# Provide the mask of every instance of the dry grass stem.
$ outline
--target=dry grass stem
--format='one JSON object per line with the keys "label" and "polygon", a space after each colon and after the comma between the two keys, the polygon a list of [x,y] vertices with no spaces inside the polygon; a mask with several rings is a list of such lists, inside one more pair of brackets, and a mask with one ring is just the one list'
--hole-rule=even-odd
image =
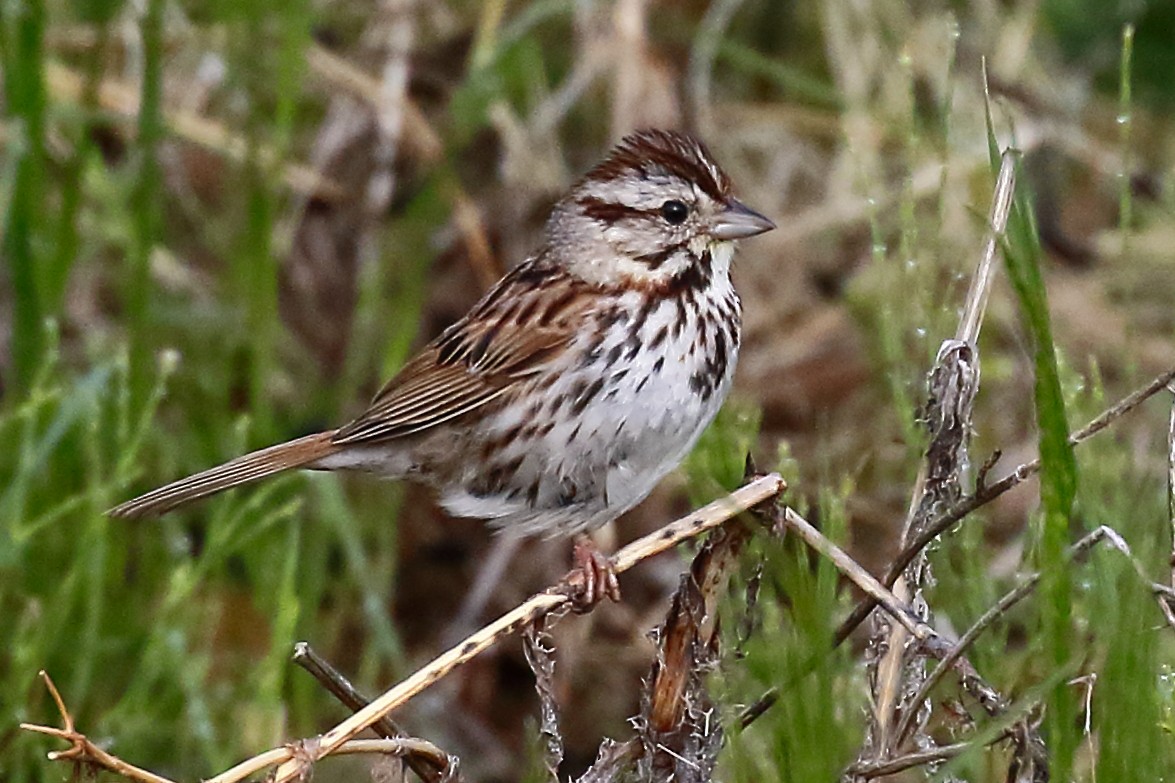
{"label": "dry grass stem", "polygon": [[558,770],[564,758],[564,745],[558,722],[558,704],[555,691],[555,649],[545,624],[553,617],[549,615],[526,627],[523,636],[523,648],[526,661],[535,678],[535,690],[539,698],[540,714],[538,731],[543,745],[542,754],[548,778],[553,781],[558,781]]}
{"label": "dry grass stem", "polygon": [[[257,154],[264,165],[278,167],[286,185],[296,193],[332,201],[341,199],[345,193],[338,183],[311,168],[299,164],[279,162],[274,149],[264,146],[251,148],[245,137],[230,130],[219,123],[186,110],[169,108],[164,110],[164,118],[171,133],[184,140],[217,152],[236,162],[243,162],[252,154]],[[130,125],[137,120],[139,112],[140,89],[130,84],[105,78],[98,87],[98,102],[101,108],[110,112]],[[81,102],[84,92],[84,79],[78,73],[58,63],[51,62],[46,65],[45,77],[47,85],[56,100]]]}
{"label": "dry grass stem", "polygon": [[954,758],[970,749],[973,744],[966,742],[936,747],[928,750],[913,752],[882,761],[858,762],[852,765],[846,772],[846,777],[853,779],[871,779],[898,773],[908,769],[944,761]]}
{"label": "dry grass stem", "polygon": [[[1041,580],[1041,574],[1036,572],[1007,593],[977,619],[939,661],[935,669],[925,679],[918,691],[909,700],[910,711],[905,714],[896,733],[899,740],[904,739],[910,729],[913,712],[926,699],[933,688],[962,657],[983,631],[989,627],[1020,601],[1032,593]],[[1069,549],[1068,556],[1070,560],[1077,560],[1102,540],[1121,540],[1109,527],[1102,526],[1082,538]],[[989,698],[980,703],[991,703]]]}
{"label": "dry grass stem", "polygon": [[[306,61],[311,72],[329,86],[339,88],[354,96],[378,114],[383,112],[386,98],[380,82],[349,62],[317,44],[312,44],[307,48]],[[434,162],[440,158],[443,152],[443,142],[428,122],[419,106],[405,93],[398,99],[402,101],[404,142],[416,156],[425,162]]]}
{"label": "dry grass stem", "polygon": [[[638,727],[639,753],[636,774],[638,779],[650,781],[711,781],[723,737],[723,728],[716,708],[707,691],[705,674],[719,661],[717,606],[752,530],[747,525],[735,524],[718,530],[708,538],[693,559],[689,571],[683,574],[664,621],[657,631],[658,656],[646,681],[640,718],[633,722]],[[620,779],[621,767],[610,775],[599,780]]]}
{"label": "dry grass stem", "polygon": [[996,252],[1006,231],[1015,189],[1015,168],[1019,153],[1014,150],[1006,150],[1003,154],[993,193],[993,197],[988,219],[988,230],[980,260],[965,301],[964,310],[955,336],[956,340],[973,344],[977,342],[989,298],[995,271]]}

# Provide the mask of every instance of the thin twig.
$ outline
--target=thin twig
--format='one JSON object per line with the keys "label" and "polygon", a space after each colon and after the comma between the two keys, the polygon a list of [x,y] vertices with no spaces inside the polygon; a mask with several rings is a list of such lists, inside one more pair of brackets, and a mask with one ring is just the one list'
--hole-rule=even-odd
{"label": "thin twig", "polygon": [[[416,738],[403,738],[355,741],[353,737],[466,661],[470,660],[505,636],[569,603],[577,582],[567,577],[560,585],[531,597],[528,601],[472,635],[364,707],[319,738],[293,743],[256,755],[204,782],[209,783],[236,783],[273,765],[280,765],[273,775],[272,783],[286,783],[302,776],[312,765],[325,756],[342,753],[381,753],[422,758],[432,763],[449,758],[433,744]],[[626,546],[611,559],[614,573],[623,573],[640,562],[714,528],[746,510],[782,493],[787,485],[777,473],[756,478],[734,492],[707,505]],[[129,764],[102,750],[74,729],[73,720],[47,673],[41,673],[63,718],[64,728],[22,723],[21,729],[58,737],[72,743],[71,749],[49,753],[50,760],[69,759],[94,764],[141,783],[175,783],[168,779]]]}
{"label": "thin twig", "polygon": [[[351,682],[327,661],[317,654],[306,641],[299,641],[295,646],[292,661],[310,674],[345,706],[353,712],[363,708],[371,701],[356,689]],[[406,732],[387,716],[373,723],[371,727],[375,732],[386,738],[406,737]]]}
{"label": "thin twig", "polygon": [[[429,741],[418,738],[404,737],[405,738],[349,740],[337,746],[331,755],[372,754],[381,754],[399,757],[415,757],[431,762],[435,759],[447,757],[442,750]],[[317,741],[310,740],[290,744],[269,750],[242,762],[218,776],[217,779],[241,781],[269,767],[292,758],[301,759],[308,765],[317,757]]]}
{"label": "thin twig", "polygon": [[[847,772],[854,777],[869,779],[897,773],[915,767],[947,760],[957,757],[974,746],[972,742],[961,742],[950,745],[940,746],[922,751],[913,752],[882,761],[866,762],[859,762],[851,766]],[[1003,739],[1007,735],[1001,735],[996,741]]]}
{"label": "thin twig", "polygon": [[[317,654],[306,641],[296,643],[292,661],[308,672],[344,705],[354,712],[363,708],[371,701],[356,689],[348,679],[326,660]],[[447,754],[441,752],[433,758],[422,754],[407,754],[403,760],[425,783],[440,783],[453,770],[454,760]],[[371,729],[386,739],[403,739],[408,737],[407,733],[387,715],[372,724]]]}
{"label": "thin twig", "polygon": [[927,641],[937,636],[934,630],[913,614],[909,607],[879,582],[842,549],[828,539],[790,507],[783,510],[783,521],[787,528],[795,533],[814,550],[824,555],[850,580],[879,604],[913,636],[921,641]]}
{"label": "thin twig", "polygon": [[58,728],[21,722],[20,729],[56,737],[70,743],[71,747],[62,751],[53,751],[47,754],[51,761],[66,760],[98,766],[140,783],[173,783],[169,779],[128,763],[116,757],[94,744],[83,734],[77,731],[72,717],[53,681],[43,669],[39,675],[49,691],[62,718],[63,728]]}
{"label": "thin twig", "polygon": [[[961,500],[937,516],[927,527],[923,534],[897,555],[881,583],[887,587],[892,585],[905,567],[929,542],[952,527],[956,522],[1022,483],[1040,470],[1039,459],[1018,466],[997,483],[980,485],[974,494]],[[1119,419],[1168,386],[1175,378],[1175,368],[1171,368],[1110,406],[1070,437],[1070,444],[1077,446],[1108,428]],[[832,647],[836,647],[843,643],[879,603],[871,596],[866,596],[855,607],[833,634]],[[781,693],[777,687],[771,687],[741,712],[737,724],[742,729],[749,727],[778,701]]]}
{"label": "thin twig", "polygon": [[[50,693],[62,718],[63,728],[26,723],[20,724],[20,729],[63,739],[72,746],[64,751],[53,751],[48,754],[50,761],[67,760],[104,769],[139,783],[175,783],[169,779],[131,764],[111,754],[95,744],[76,729],[73,719],[53,681],[45,671],[38,672]],[[446,768],[450,758],[433,743],[418,738],[399,737],[373,740],[352,740],[339,747],[335,754],[364,754],[375,753],[401,757],[410,763],[430,763]],[[315,742],[311,741],[271,750],[252,758],[234,768],[237,781],[291,756],[305,755]]]}

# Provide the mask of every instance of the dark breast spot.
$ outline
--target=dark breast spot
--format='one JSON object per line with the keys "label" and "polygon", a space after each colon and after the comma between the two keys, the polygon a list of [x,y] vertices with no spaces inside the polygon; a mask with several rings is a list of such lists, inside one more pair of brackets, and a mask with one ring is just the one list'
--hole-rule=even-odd
{"label": "dark breast spot", "polygon": [[573,415],[578,416],[582,414],[588,405],[599,393],[603,387],[604,383],[604,377],[598,377],[592,383],[581,390],[577,393],[571,407],[571,411]]}
{"label": "dark breast spot", "polygon": [[649,347],[654,350],[659,348],[664,343],[668,336],[669,332],[669,325],[665,324],[656,332],[650,343]]}
{"label": "dark breast spot", "polygon": [[491,463],[480,479],[471,489],[473,495],[482,497],[503,494],[507,485],[517,472],[525,458],[525,454],[502,463]]}
{"label": "dark breast spot", "polygon": [[710,377],[703,369],[692,374],[689,381],[691,391],[696,395],[702,398],[703,401],[707,401],[713,392],[713,385]]}
{"label": "dark breast spot", "polygon": [[642,347],[641,333],[646,323],[653,312],[661,302],[655,297],[647,297],[631,321],[625,343],[627,350],[625,358],[630,361],[638,354]]}
{"label": "dark breast spot", "polygon": [[617,343],[607,352],[605,363],[609,366],[615,365],[618,361],[624,350],[624,343]]}
{"label": "dark breast spot", "polygon": [[717,329],[715,333],[715,346],[713,360],[715,372],[719,377],[723,377],[726,373],[728,361],[728,337],[724,330]]}
{"label": "dark breast spot", "polygon": [[566,393],[560,393],[548,401],[546,406],[549,416],[555,416],[563,406],[567,404],[570,396]]}

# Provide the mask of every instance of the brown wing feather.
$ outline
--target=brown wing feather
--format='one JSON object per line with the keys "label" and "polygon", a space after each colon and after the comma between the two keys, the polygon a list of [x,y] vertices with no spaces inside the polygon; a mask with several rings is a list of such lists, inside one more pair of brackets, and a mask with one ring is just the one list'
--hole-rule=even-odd
{"label": "brown wing feather", "polygon": [[332,442],[340,446],[376,441],[418,433],[483,406],[512,390],[519,382],[538,373],[568,347],[593,300],[585,294],[586,284],[540,261],[528,261],[506,276],[463,318],[431,343],[382,388],[364,413],[338,431]]}

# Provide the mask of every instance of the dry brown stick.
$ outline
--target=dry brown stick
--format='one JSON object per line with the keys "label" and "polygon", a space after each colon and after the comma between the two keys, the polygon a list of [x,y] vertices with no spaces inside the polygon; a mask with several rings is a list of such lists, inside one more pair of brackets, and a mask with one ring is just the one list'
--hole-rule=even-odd
{"label": "dry brown stick", "polygon": [[[907,565],[932,541],[967,515],[1019,485],[1038,472],[1040,468],[1039,458],[1018,466],[997,482],[978,487],[972,495],[962,499],[940,514],[926,526],[925,530],[896,556],[881,582],[890,587]],[[1120,418],[1135,409],[1143,402],[1164,389],[1175,379],[1175,367],[1161,374],[1145,385],[1113,404],[1070,437],[1070,444],[1076,446],[1103,431]],[[868,615],[877,604],[870,596],[860,602],[838,628],[834,636],[835,645],[842,643]]]}
{"label": "dry brown stick", "polygon": [[[436,682],[458,666],[479,654],[499,640],[541,616],[570,602],[566,589],[538,594],[477,632],[386,692],[366,707],[339,724],[322,736],[306,759],[295,759],[288,750],[275,774],[274,783],[288,783],[301,775],[307,766],[327,755],[377,720]],[[738,513],[779,494],[787,487],[779,474],[769,474],[625,547],[613,557],[613,569],[620,574],[643,560],[727,521]],[[205,783],[234,783],[242,778],[234,769],[210,779]]]}
{"label": "dry brown stick", "polygon": [[[52,680],[45,671],[40,674],[55,703],[65,725],[61,728],[27,723],[20,723],[20,729],[63,739],[72,745],[65,751],[53,751],[47,754],[50,761],[67,760],[107,770],[128,779],[142,783],[175,783],[170,779],[131,764],[111,754],[92,742],[86,735],[76,730],[72,717]],[[436,763],[438,759],[448,760],[447,755],[432,743],[418,738],[401,737],[389,739],[367,740],[351,740],[340,747],[335,753],[342,754],[375,753],[403,757],[408,761],[424,761]],[[308,748],[313,746],[313,741],[266,752],[235,768],[240,771],[238,780],[292,755],[305,755]]]}
{"label": "dry brown stick", "polygon": [[[296,643],[292,660],[311,675],[344,705],[354,712],[366,706],[370,700],[357,690],[347,678],[313,650],[306,641]],[[425,783],[440,783],[451,770],[453,763],[449,755],[438,751],[438,755],[430,756],[420,753],[406,754],[404,761]],[[371,725],[376,734],[388,739],[409,739],[408,734],[389,717],[385,716]]]}
{"label": "dry brown stick", "polygon": [[813,549],[828,558],[843,574],[881,606],[904,628],[914,637],[922,641],[930,640],[937,635],[931,627],[921,621],[906,604],[879,582],[842,549],[828,539],[790,507],[783,510],[782,519],[785,526],[796,534]]}
{"label": "dry brown stick", "polygon": [[[316,653],[307,642],[301,641],[295,644],[292,661],[311,675],[345,706],[352,711],[359,711],[371,701],[358,691],[353,684],[328,662]],[[387,716],[373,723],[371,728],[385,738],[392,738],[406,736],[406,732]]]}
{"label": "dry brown stick", "polygon": [[47,754],[51,761],[66,760],[94,765],[116,773],[126,778],[144,783],[173,783],[169,779],[128,763],[116,757],[94,744],[83,734],[77,731],[72,717],[53,681],[43,669],[39,674],[50,693],[62,718],[63,728],[59,728],[21,722],[20,729],[56,737],[70,743],[71,747],[62,751],[53,751]]}
{"label": "dry brown stick", "polygon": [[[609,783],[618,779],[638,761],[642,765],[632,774],[641,779],[710,779],[721,743],[722,731],[720,721],[711,719],[712,703],[706,689],[705,674],[718,658],[718,603],[753,529],[746,524],[736,524],[714,531],[696,553],[687,572],[682,575],[664,620],[654,636],[658,647],[656,659],[644,681],[641,715],[632,721],[638,735],[622,745],[605,740],[593,766],[579,779],[580,783]],[[783,524],[778,503],[765,503],[753,508],[754,513],[772,526]],[[748,457],[746,474],[749,478],[756,470]]]}
{"label": "dry brown stick", "polygon": [[722,745],[721,721],[711,718],[715,706],[708,692],[706,674],[718,660],[718,603],[737,564],[739,556],[752,532],[750,525],[736,523],[716,531],[701,546],[675,592],[664,620],[655,635],[658,647],[657,657],[646,677],[640,718],[634,721],[641,750],[641,763],[635,773],[638,779],[675,780],[710,780]]}
{"label": "dry brown stick", "polygon": [[[847,774],[860,778],[869,779],[897,773],[915,767],[951,759],[962,754],[972,747],[971,742],[961,742],[950,745],[936,747],[928,750],[913,752],[893,758],[880,761],[855,763],[847,770]],[[1003,739],[1006,735],[1001,735],[996,741]]]}

